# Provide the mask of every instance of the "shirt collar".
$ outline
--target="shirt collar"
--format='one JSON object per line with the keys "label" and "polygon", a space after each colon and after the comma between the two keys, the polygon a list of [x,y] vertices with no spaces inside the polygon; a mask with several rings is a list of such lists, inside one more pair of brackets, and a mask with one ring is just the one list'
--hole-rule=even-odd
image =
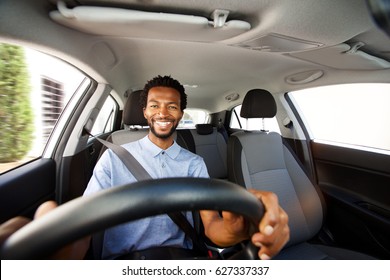
{"label": "shirt collar", "polygon": [[174,141],[173,145],[171,145],[168,149],[164,150],[159,147],[152,142],[149,138],[147,134],[145,137],[139,140],[141,147],[142,147],[151,154],[151,156],[155,157],[164,152],[172,159],[176,158],[179,154],[181,147]]}

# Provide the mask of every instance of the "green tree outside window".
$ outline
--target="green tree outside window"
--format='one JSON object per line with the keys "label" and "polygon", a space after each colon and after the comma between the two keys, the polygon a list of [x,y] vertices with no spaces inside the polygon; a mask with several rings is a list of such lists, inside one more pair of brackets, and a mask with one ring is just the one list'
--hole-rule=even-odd
{"label": "green tree outside window", "polygon": [[26,156],[32,145],[33,123],[33,114],[30,101],[30,88],[29,77],[23,49],[21,47],[5,44],[0,44],[0,163],[10,162],[19,160]]}

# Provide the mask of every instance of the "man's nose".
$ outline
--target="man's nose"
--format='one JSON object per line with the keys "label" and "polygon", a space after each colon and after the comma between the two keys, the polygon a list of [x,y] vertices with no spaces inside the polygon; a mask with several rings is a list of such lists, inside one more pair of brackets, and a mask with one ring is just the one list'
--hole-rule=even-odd
{"label": "man's nose", "polygon": [[166,106],[162,106],[161,105],[160,110],[159,112],[160,116],[164,116],[168,115],[168,110]]}

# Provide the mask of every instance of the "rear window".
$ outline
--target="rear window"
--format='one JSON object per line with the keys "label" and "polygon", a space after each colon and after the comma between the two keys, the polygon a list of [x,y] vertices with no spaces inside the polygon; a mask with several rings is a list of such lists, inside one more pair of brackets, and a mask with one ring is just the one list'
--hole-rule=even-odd
{"label": "rear window", "polygon": [[178,128],[195,128],[196,123],[197,124],[202,124],[207,123],[208,119],[208,115],[205,111],[198,109],[186,109],[185,108],[183,117],[179,123]]}
{"label": "rear window", "polygon": [[233,110],[231,119],[230,124],[230,128],[236,129],[251,130],[262,130],[272,132],[276,132],[280,134],[280,130],[276,117],[270,118],[252,118],[248,119],[240,117],[241,106],[243,105],[237,105]]}

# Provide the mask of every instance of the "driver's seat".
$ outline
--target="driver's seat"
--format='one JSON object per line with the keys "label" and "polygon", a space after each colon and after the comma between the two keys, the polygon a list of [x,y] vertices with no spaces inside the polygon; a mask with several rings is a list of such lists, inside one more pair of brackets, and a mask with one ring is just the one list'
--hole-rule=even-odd
{"label": "driver's seat", "polygon": [[[241,131],[231,134],[228,143],[228,170],[229,180],[247,188],[271,191],[277,194],[281,206],[289,214],[290,241],[275,259],[371,259],[372,257],[356,252],[339,248],[311,243],[307,242],[319,232],[322,226],[324,215],[321,192],[309,179],[299,162],[294,155],[283,142],[282,138],[278,133],[262,131]],[[253,89],[248,92],[244,98],[240,114],[244,118],[273,118],[276,114],[277,107],[272,94],[265,90],[259,89]]]}

